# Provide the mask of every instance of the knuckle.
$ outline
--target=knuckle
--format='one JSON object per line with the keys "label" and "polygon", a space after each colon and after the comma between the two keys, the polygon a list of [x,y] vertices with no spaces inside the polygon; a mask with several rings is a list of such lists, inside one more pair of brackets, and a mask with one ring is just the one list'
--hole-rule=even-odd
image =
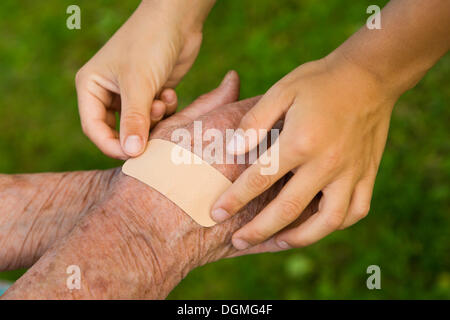
{"label": "knuckle", "polygon": [[314,148],[315,144],[313,135],[304,135],[302,138],[298,139],[294,142],[291,144],[293,153],[299,156],[305,156],[309,154]]}
{"label": "knuckle", "polygon": [[245,114],[241,120],[240,125],[240,127],[244,130],[246,130],[255,127],[255,128],[259,128],[259,123],[258,118],[253,110],[251,109]]}
{"label": "knuckle", "polygon": [[283,222],[290,222],[296,219],[296,218],[301,211],[301,202],[298,200],[294,198],[290,199],[285,199],[281,200],[279,205],[280,207],[279,215],[280,219]]}
{"label": "knuckle", "polygon": [[253,245],[257,244],[262,242],[269,237],[270,233],[265,230],[263,230],[259,228],[253,228],[247,231],[247,233],[249,242]]}
{"label": "knuckle", "polygon": [[246,180],[246,187],[252,192],[258,192],[264,190],[266,190],[271,184],[271,177],[268,175],[262,175],[258,172],[257,172],[251,171],[253,172],[250,172]]}
{"label": "knuckle", "polygon": [[367,204],[363,204],[358,207],[354,210],[353,215],[359,220],[360,220],[366,217],[368,214],[370,210],[370,205],[368,202]]}
{"label": "knuckle", "polygon": [[341,162],[341,154],[337,150],[333,150],[333,151],[328,152],[326,156],[324,157],[323,162],[323,166],[325,170],[333,170],[339,167],[339,166]]}
{"label": "knuckle", "polygon": [[273,101],[284,104],[289,103],[292,98],[291,85],[290,87],[291,82],[287,79],[280,79],[273,87],[269,89],[268,94],[272,100]]}
{"label": "knuckle", "polygon": [[341,212],[340,210],[329,215],[325,220],[325,225],[327,229],[329,229],[334,230],[339,228],[343,222],[344,220],[345,213]]}
{"label": "knuckle", "polygon": [[239,196],[240,193],[231,192],[227,197],[228,197],[228,201],[223,207],[231,214],[235,213],[236,212],[246,204],[244,200]]}
{"label": "knuckle", "polygon": [[144,127],[149,125],[149,119],[145,115],[138,111],[132,111],[123,113],[123,117],[122,121],[126,124],[140,127]]}
{"label": "knuckle", "polygon": [[75,76],[75,82],[78,87],[82,82],[83,84],[84,79],[86,78],[86,74],[83,68],[79,70],[78,70]]}

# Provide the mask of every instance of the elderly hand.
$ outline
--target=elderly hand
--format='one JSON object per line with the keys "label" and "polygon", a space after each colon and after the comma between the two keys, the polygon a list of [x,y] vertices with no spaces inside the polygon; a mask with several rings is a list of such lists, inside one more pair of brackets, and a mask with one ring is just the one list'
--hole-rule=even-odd
{"label": "elderly hand", "polygon": [[[101,184],[103,197],[86,212],[69,232],[57,241],[31,269],[9,289],[2,299],[25,298],[164,298],[181,279],[193,268],[222,258],[231,256],[236,253],[230,242],[232,233],[249,220],[271,199],[276,195],[283,182],[281,181],[241,210],[240,214],[227,222],[210,228],[202,228],[173,203],[158,192],[137,180],[122,174],[120,170],[104,171],[106,184]],[[204,129],[213,128],[223,132],[227,129],[236,127],[243,114],[255,104],[258,98],[250,99],[234,103],[239,94],[237,73],[231,72],[226,77],[219,88],[199,98],[190,106],[173,116],[159,123],[152,133],[152,138],[166,139],[170,141],[172,132],[180,127],[193,131],[193,120],[202,121]],[[81,273],[81,290],[69,290],[66,285],[67,276],[66,270],[69,265],[79,266]],[[231,180],[235,180],[246,168],[245,164],[232,164],[220,165],[212,164],[221,172]],[[314,203],[304,215],[309,217],[314,211]]]}

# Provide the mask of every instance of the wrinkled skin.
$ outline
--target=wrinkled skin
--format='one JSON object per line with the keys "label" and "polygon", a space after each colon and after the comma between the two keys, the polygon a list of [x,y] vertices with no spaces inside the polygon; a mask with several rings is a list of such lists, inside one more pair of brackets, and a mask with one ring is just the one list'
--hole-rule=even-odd
{"label": "wrinkled skin", "polygon": [[[9,224],[2,219],[1,230],[8,231],[9,237],[0,236],[2,269],[31,265],[43,253],[42,257],[1,298],[10,299],[108,299],[112,298],[157,299],[163,298],[195,267],[234,255],[236,251],[230,241],[232,233],[252,218],[269,200],[274,198],[284,182],[283,180],[246,206],[240,213],[228,221],[210,228],[201,227],[169,200],[153,189],[133,178],[124,175],[119,168],[101,172],[68,173],[59,183],[71,175],[78,183],[73,188],[69,187],[53,200],[66,200],[73,205],[65,208],[66,214],[55,210],[51,214],[47,211],[55,205],[49,199],[38,201],[44,216],[35,218],[31,227],[24,226],[28,221]],[[219,88],[200,98],[183,111],[160,123],[152,133],[151,138],[170,139],[173,130],[179,128],[193,129],[193,120],[202,120],[204,129],[215,128],[223,131],[227,128],[236,128],[243,114],[259,99],[255,98],[233,103],[238,97],[238,74],[230,73]],[[81,271],[81,290],[69,290],[66,285],[67,275],[66,270],[69,265],[78,265]],[[233,182],[247,165],[213,165]],[[315,203],[304,212],[303,220],[316,210]],[[82,199],[67,199],[77,194],[75,189],[79,189]],[[19,233],[14,230],[23,226]],[[4,192],[4,187],[0,186],[0,192]],[[11,204],[15,197],[10,195]],[[0,211],[0,218],[6,214]]]}

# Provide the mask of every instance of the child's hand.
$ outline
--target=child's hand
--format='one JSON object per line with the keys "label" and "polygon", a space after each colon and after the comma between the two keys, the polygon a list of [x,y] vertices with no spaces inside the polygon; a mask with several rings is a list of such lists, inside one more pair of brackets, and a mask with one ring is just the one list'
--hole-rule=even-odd
{"label": "child's hand", "polygon": [[[164,89],[175,87],[192,65],[199,51],[202,39],[202,23],[214,1],[192,1],[189,6],[183,1],[150,1],[143,1],[127,22],[120,28],[99,52],[78,71],[76,78],[76,82],[81,122],[84,133],[107,155],[114,158],[125,159],[139,155],[143,151],[148,139],[149,129],[166,115],[174,113],[177,106],[177,98],[173,89]],[[116,125],[115,114],[118,110],[121,114],[120,123],[120,135],[115,129]]]}
{"label": "child's hand", "polygon": [[[285,118],[283,131],[271,149],[279,145],[279,168],[274,175],[260,175],[260,161],[248,168],[218,200],[213,209],[212,216],[217,221],[223,221],[265,190],[288,171],[295,171],[294,175],[278,196],[249,223],[233,235],[233,244],[239,249],[251,248],[240,253],[271,251],[304,246],[315,242],[335,230],[348,227],[368,214],[375,179],[387,137],[392,108],[399,96],[416,85],[425,74],[450,48],[449,26],[450,1],[432,0],[391,0],[382,11],[383,25],[382,29],[370,29],[364,26],[324,59],[300,66],[274,85],[254,107],[242,118],[240,126],[243,130],[260,128],[269,130],[278,118]],[[322,195],[318,212],[305,221],[302,211],[320,190]],[[234,145],[228,146],[239,153],[249,149],[242,137],[234,140]]]}
{"label": "child's hand", "polygon": [[[386,141],[391,113],[395,100],[371,75],[348,63],[330,61],[326,59],[304,64],[276,83],[241,120],[240,127],[245,131],[249,129],[270,129],[278,119],[284,117],[284,127],[276,144],[279,148],[279,166],[277,172],[271,175],[261,175],[261,165],[257,162],[248,168],[218,200],[213,209],[212,218],[220,222],[235,214],[252,199],[256,197],[291,170],[296,172],[277,197],[250,222],[233,235],[233,243],[238,250],[255,246],[252,251],[274,251],[311,244],[337,229],[349,227],[368,213],[375,179]],[[297,223],[300,215],[310,202],[321,190],[323,194],[318,212],[303,223]],[[246,138],[236,138],[227,147],[228,152],[241,154],[254,147],[245,144]]]}

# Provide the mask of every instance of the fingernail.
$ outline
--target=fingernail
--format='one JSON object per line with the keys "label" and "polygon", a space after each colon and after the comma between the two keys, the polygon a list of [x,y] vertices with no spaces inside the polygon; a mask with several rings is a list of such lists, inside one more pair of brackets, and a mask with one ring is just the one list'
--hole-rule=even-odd
{"label": "fingernail", "polygon": [[217,208],[219,209],[214,209],[212,212],[212,217],[214,221],[219,222],[219,223],[224,221],[230,218],[230,214],[225,210],[221,208]]}
{"label": "fingernail", "polygon": [[282,249],[290,249],[290,246],[287,242],[283,241],[277,241],[277,245]]}
{"label": "fingernail", "polygon": [[237,238],[232,240],[233,245],[236,249],[241,250],[247,249],[250,245],[245,241],[241,239]]}
{"label": "fingernail", "polygon": [[227,153],[232,154],[241,154],[245,152],[245,138],[242,134],[238,133],[235,133],[232,138],[230,142],[227,145]]}
{"label": "fingernail", "polygon": [[135,155],[139,154],[142,149],[142,142],[140,137],[136,135],[132,135],[128,137],[127,138],[124,145],[125,151],[130,155]]}

